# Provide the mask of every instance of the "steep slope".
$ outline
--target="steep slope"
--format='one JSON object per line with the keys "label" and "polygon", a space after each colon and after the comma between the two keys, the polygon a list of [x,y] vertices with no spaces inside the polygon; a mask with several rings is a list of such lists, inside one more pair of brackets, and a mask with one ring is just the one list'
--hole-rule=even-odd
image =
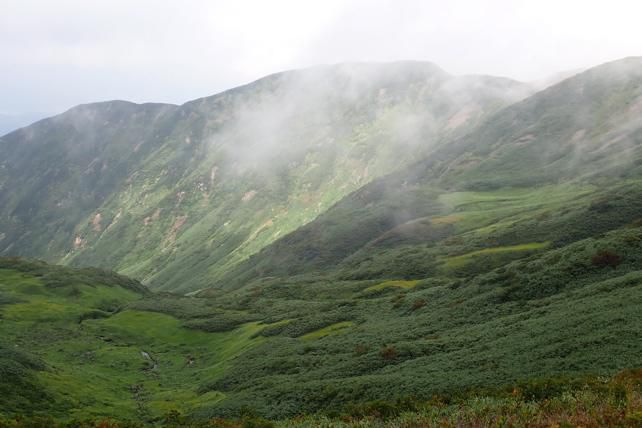
{"label": "steep slope", "polygon": [[407,62],[388,64],[344,64],[276,74],[239,88],[179,106],[143,105],[112,103],[84,106],[3,137],[0,142],[1,153],[7,153],[0,170],[0,253],[33,256],[76,265],[94,265],[112,268],[145,281],[154,288],[187,291],[202,288],[269,243],[308,222],[351,191],[418,158],[475,125],[492,112],[529,94],[529,87],[507,79],[479,76],[452,77],[432,64]]}
{"label": "steep slope", "polygon": [[251,401],[262,415],[279,416],[307,410],[335,410],[347,401],[430,395],[510,383],[521,379],[608,373],[642,364],[639,348],[642,320],[637,314],[642,297],[641,259],[642,153],[639,113],[642,97],[642,59],[632,58],[594,68],[496,114],[474,132],[436,150],[425,162],[378,180],[349,195],[316,220],[273,243],[232,271],[218,286],[237,288],[229,293],[214,288],[201,294],[216,297],[217,304],[246,310],[278,324],[260,333],[271,340],[238,357],[224,378],[205,384],[201,391],[224,391],[230,398],[211,409],[209,415],[235,411]]}
{"label": "steep slope", "polygon": [[[365,268],[365,264],[380,265],[379,270],[388,271],[396,264],[396,275],[428,275],[437,255],[465,252],[453,235],[465,232],[466,248],[476,250],[497,244],[518,245],[524,239],[565,243],[618,227],[639,217],[640,203],[638,181],[642,175],[642,125],[639,120],[642,109],[642,58],[631,58],[597,67],[563,82],[499,112],[468,135],[440,147],[425,160],[402,171],[376,181],[351,194],[313,222],[276,242],[232,271],[221,286],[233,283],[239,286],[253,277],[300,274],[333,268],[343,261],[348,275],[376,274]],[[421,265],[402,269],[390,256],[405,259],[401,264],[413,265],[393,247],[411,256]],[[564,215],[565,208],[579,204],[583,209],[572,216]],[[541,214],[541,227],[526,221],[535,212]],[[587,224],[585,230],[576,230],[578,224]],[[490,207],[496,212],[482,213]]]}
{"label": "steep slope", "polygon": [[115,101],[79,106],[62,115],[40,121],[35,124],[12,133],[0,139],[0,207],[0,244],[3,254],[38,256],[51,260],[59,260],[72,249],[83,246],[83,238],[74,230],[115,192],[126,186],[127,177],[139,168],[141,163],[162,144],[167,135],[168,117],[176,107],[170,105],[154,104],[137,105],[132,103]]}

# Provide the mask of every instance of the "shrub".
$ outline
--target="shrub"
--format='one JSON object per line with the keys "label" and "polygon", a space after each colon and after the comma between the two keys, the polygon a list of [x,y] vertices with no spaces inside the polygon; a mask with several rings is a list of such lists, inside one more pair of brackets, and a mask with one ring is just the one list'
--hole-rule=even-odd
{"label": "shrub", "polygon": [[258,417],[246,417],[242,419],[242,428],[273,428],[277,426],[274,423],[265,419]]}
{"label": "shrub", "polygon": [[387,361],[391,361],[396,359],[398,355],[396,348],[393,346],[386,346],[381,349],[380,354],[383,359]]}
{"label": "shrub", "polygon": [[426,301],[423,299],[416,299],[413,303],[411,307],[412,312],[413,311],[417,310],[426,305]]}
{"label": "shrub", "polygon": [[361,344],[359,344],[355,346],[354,354],[357,356],[363,355],[367,353],[368,349],[365,345]]}
{"label": "shrub", "polygon": [[617,254],[611,251],[604,250],[599,252],[592,256],[591,262],[594,266],[603,267],[610,267],[616,269],[619,264],[623,263],[621,257]]}
{"label": "shrub", "polygon": [[571,391],[580,387],[580,382],[560,377],[558,378],[533,379],[521,382],[513,390],[512,395],[521,397],[526,400],[542,400],[560,396],[567,391]]}

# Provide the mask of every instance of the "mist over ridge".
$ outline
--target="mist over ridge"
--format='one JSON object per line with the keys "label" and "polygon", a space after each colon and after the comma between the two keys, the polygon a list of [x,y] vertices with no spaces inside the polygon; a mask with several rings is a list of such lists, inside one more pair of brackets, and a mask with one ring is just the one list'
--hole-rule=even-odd
{"label": "mist over ridge", "polygon": [[88,426],[167,426],[284,427],[309,426],[486,426],[505,422],[509,426],[570,425],[635,426],[642,401],[639,309],[642,299],[642,57],[628,57],[545,82],[527,83],[486,75],[452,75],[431,62],[343,63],[275,73],[245,85],[178,105],[116,100],[85,104],[0,136],[0,425],[51,426],[59,423]]}
{"label": "mist over ridge", "polygon": [[[484,76],[452,76],[430,63],[400,62],[387,64],[342,64],[274,74],[244,86],[178,106],[163,104],[136,104],[120,101],[83,105],[2,138],[2,145],[20,148],[11,156],[31,156],[33,162],[61,155],[59,164],[41,169],[42,181],[20,178],[20,171],[12,170],[18,158],[5,162],[6,179],[35,184],[39,192],[25,192],[22,201],[15,192],[4,195],[6,213],[31,212],[29,217],[10,215],[4,217],[13,234],[3,252],[20,250],[22,254],[82,265],[95,264],[116,269],[162,287],[175,288],[182,275],[170,265],[173,258],[184,269],[198,266],[202,276],[193,278],[200,287],[273,240],[306,223],[347,194],[366,183],[430,153],[438,145],[472,128],[493,112],[531,94],[530,86],[507,79]],[[37,241],[32,240],[33,227],[20,224],[37,212],[58,212],[64,223],[37,222],[42,228]],[[38,142],[45,138],[48,142],[44,152]],[[6,181],[5,190],[19,185]]]}

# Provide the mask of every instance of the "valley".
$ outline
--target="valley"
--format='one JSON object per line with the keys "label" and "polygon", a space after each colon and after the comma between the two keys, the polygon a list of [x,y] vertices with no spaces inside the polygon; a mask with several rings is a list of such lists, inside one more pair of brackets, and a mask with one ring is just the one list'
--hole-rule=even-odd
{"label": "valley", "polygon": [[213,426],[468,426],[566,426],[638,426],[641,414],[642,256],[642,58],[629,58],[592,68],[536,93],[526,84],[484,76],[453,77],[429,63],[335,66],[273,75],[249,85],[180,106],[113,103],[83,106],[0,138],[0,226],[0,416],[8,421],[16,414],[65,421],[116,421],[171,426],[209,423]]}

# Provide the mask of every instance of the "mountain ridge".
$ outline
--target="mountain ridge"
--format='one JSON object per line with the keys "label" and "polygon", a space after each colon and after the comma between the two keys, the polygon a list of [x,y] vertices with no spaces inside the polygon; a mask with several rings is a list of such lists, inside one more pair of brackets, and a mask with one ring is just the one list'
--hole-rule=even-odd
{"label": "mountain ridge", "polygon": [[[51,265],[0,256],[0,389],[0,419],[17,412],[53,416],[64,422],[115,416],[148,424],[271,425],[256,416],[278,420],[277,426],[332,424],[354,425],[439,422],[447,410],[449,423],[535,425],[543,423],[533,405],[581,413],[576,417],[546,415],[546,424],[552,421],[636,426],[640,401],[642,267],[642,59],[628,59],[584,72],[520,101],[508,103],[521,89],[501,80],[408,77],[351,84],[351,74],[309,75],[269,80],[238,93],[178,109],[113,107],[97,115],[82,109],[54,127],[35,127],[33,141],[15,140],[0,168],[0,251],[58,254],[65,264],[110,266],[148,280],[151,290],[137,281],[101,269]],[[417,409],[440,417],[427,420]],[[216,418],[244,418],[237,423]]]}
{"label": "mountain ridge", "polygon": [[[356,190],[312,222],[270,245],[230,272],[220,284],[239,278],[238,285],[247,280],[253,263],[267,270],[265,275],[273,275],[275,271],[286,272],[290,275],[304,273],[295,269],[304,266],[320,254],[324,254],[322,267],[329,268],[347,256],[341,249],[362,245],[410,221],[417,221],[437,214],[452,215],[439,201],[450,193],[469,191],[487,192],[507,188],[535,188],[565,182],[590,181],[637,177],[641,175],[642,154],[639,149],[642,137],[642,129],[635,123],[642,106],[642,58],[628,58],[590,69],[496,112],[469,134],[438,148],[428,157]],[[604,105],[609,105],[609,117],[595,121]],[[401,215],[397,213],[402,207],[408,212]],[[622,156],[620,150],[630,151],[627,156]],[[614,97],[619,103],[611,106]],[[584,91],[587,84],[592,92]],[[632,71],[622,73],[632,67]]]}
{"label": "mountain ridge", "polygon": [[[44,236],[39,244],[7,239],[16,245],[0,249],[3,254],[16,253],[79,265],[98,265],[115,269],[167,289],[175,289],[185,276],[180,265],[198,263],[199,281],[186,287],[193,289],[205,287],[211,277],[231,267],[282,234],[311,220],[340,197],[373,178],[401,166],[447,137],[479,121],[483,115],[529,93],[529,88],[517,82],[486,77],[452,77],[431,64],[402,62],[382,65],[354,64],[321,67],[276,74],[225,92],[176,106],[163,104],[130,104],[116,101],[95,106],[79,106],[49,122],[3,138],[5,149],[9,141],[29,137],[31,130],[50,125],[58,130],[58,141],[95,141],[94,155],[58,161],[68,171],[88,167],[95,159],[106,172],[94,171],[95,176],[109,176],[111,165],[100,159],[100,144],[121,140],[120,147],[104,146],[104,150],[117,152],[122,161],[92,207],[88,201],[82,213],[71,209],[75,218],[62,227],[50,224],[38,233]],[[185,242],[175,265],[159,271],[189,229],[196,241]],[[35,214],[62,201],[32,199],[28,202]],[[138,236],[141,223],[152,231],[138,238],[146,242],[138,244],[120,236]],[[225,223],[233,217],[246,219],[227,232]],[[4,210],[5,225],[18,217]],[[1,185],[20,188],[26,179]],[[112,135],[102,139],[94,132],[99,129]],[[21,170],[37,171],[37,167],[24,164]],[[75,181],[85,180],[85,175],[75,171]],[[259,212],[253,214],[242,205],[254,206]],[[136,111],[148,122],[130,117]],[[153,197],[157,202],[132,205]],[[153,246],[161,250],[153,254],[148,251]],[[47,129],[49,139],[56,133]],[[211,201],[223,197],[215,206]],[[128,231],[120,229],[129,223]]]}

